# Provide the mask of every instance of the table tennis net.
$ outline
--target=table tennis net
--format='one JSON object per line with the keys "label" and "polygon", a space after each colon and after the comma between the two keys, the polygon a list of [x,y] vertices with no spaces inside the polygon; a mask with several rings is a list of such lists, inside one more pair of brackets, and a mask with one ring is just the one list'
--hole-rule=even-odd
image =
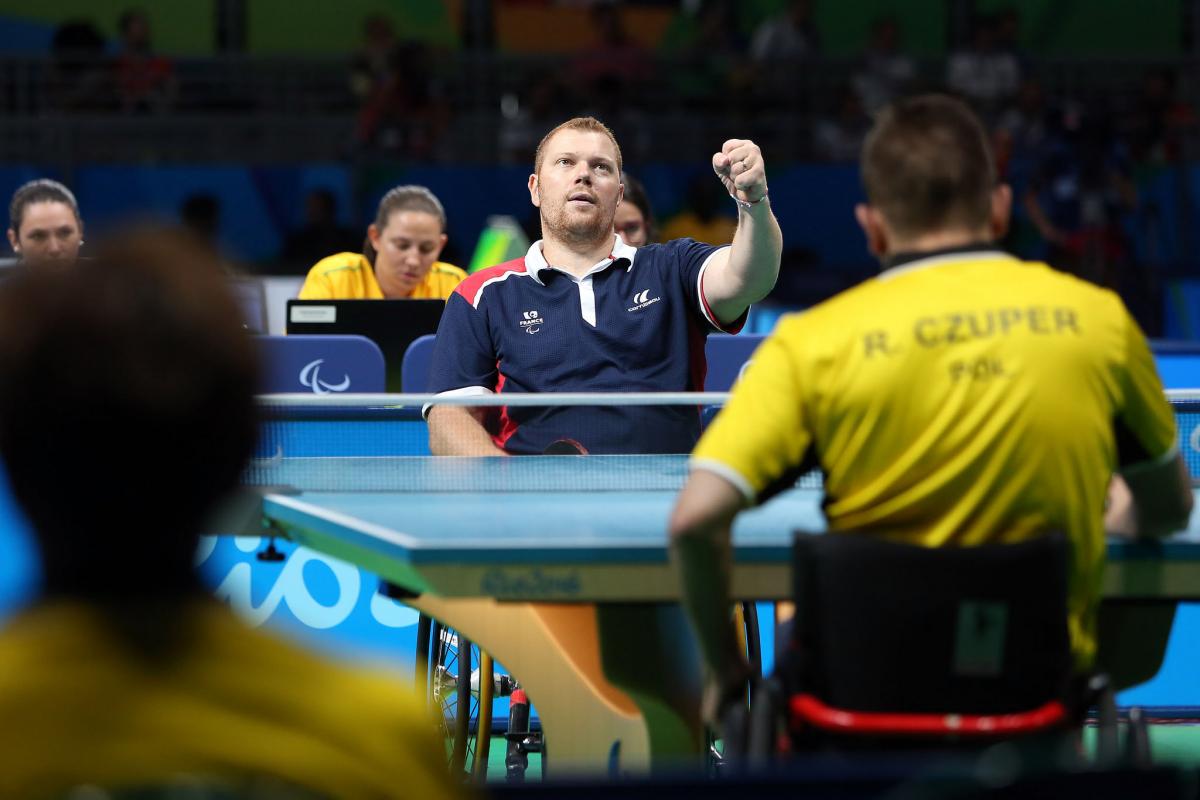
{"label": "table tennis net", "polygon": [[[691,440],[659,439],[677,447],[653,447],[612,427],[615,413],[693,423],[696,436],[713,420],[728,397],[722,393],[683,393],[675,394],[582,394],[481,396],[448,398],[423,395],[268,395],[259,398],[262,422],[260,442],[243,482],[260,486],[292,486],[301,491],[391,492],[418,491],[659,491],[680,489],[687,474],[686,456]],[[502,406],[510,413],[528,419],[538,414],[561,412],[573,427],[525,446],[526,457],[515,459],[430,458],[429,428],[421,411],[434,402],[482,412],[494,427]],[[1200,392],[1170,392],[1178,426],[1178,445],[1195,483],[1200,476]],[[820,489],[823,477],[816,471],[800,476],[798,486]],[[573,442],[583,445],[588,457],[574,455]],[[594,446],[606,438],[618,440],[616,446]]]}
{"label": "table tennis net", "polygon": [[[680,393],[676,394],[576,394],[483,396],[448,399],[426,395],[275,395],[259,398],[263,429],[255,456],[245,476],[246,484],[290,486],[302,491],[420,492],[489,491],[676,491],[687,477],[687,456],[698,437],[723,404],[725,394]],[[429,427],[421,411],[435,400],[481,415],[492,434],[504,431],[505,419],[530,426],[534,434],[510,434],[505,446],[520,458],[431,458]],[[449,414],[442,428],[447,436],[470,435],[452,426],[478,426],[472,415]],[[803,485],[820,488],[820,475],[804,476]]]}

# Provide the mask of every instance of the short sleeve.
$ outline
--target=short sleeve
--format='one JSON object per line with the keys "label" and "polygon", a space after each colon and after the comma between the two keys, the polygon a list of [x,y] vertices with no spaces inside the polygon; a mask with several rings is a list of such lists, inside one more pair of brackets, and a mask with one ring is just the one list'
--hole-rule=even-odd
{"label": "short sleeve", "polygon": [[1122,395],[1114,422],[1118,467],[1122,471],[1135,470],[1141,465],[1152,465],[1173,457],[1176,450],[1176,424],[1174,412],[1167,399],[1147,342],[1136,322],[1122,307],[1126,328],[1126,352],[1121,383]]}
{"label": "short sleeve", "polygon": [[298,299],[305,300],[320,300],[335,299],[336,295],[332,282],[324,271],[319,269],[320,265],[316,265],[310,270],[298,294]]}
{"label": "short sleeve", "polygon": [[486,311],[475,307],[456,291],[450,295],[437,332],[430,373],[429,392],[438,393],[472,387],[480,387],[490,391],[495,389],[498,377],[497,354],[488,328]]}
{"label": "short sleeve", "polygon": [[691,312],[703,321],[707,327],[715,331],[730,333],[736,333],[741,330],[746,318],[746,312],[730,324],[723,324],[717,319],[708,304],[703,292],[703,275],[710,261],[715,254],[728,247],[728,245],[716,246],[702,243],[690,238],[672,240],[664,245],[669,255],[668,262],[676,265],[676,274],[681,283],[682,291]]}
{"label": "short sleeve", "polygon": [[811,454],[813,434],[805,412],[802,393],[805,388],[799,372],[799,362],[783,334],[800,320],[788,320],[756,350],[744,375],[735,386],[727,406],[720,411],[700,440],[692,455],[691,468],[712,470],[736,485],[749,502],[760,502],[801,471],[813,466]]}

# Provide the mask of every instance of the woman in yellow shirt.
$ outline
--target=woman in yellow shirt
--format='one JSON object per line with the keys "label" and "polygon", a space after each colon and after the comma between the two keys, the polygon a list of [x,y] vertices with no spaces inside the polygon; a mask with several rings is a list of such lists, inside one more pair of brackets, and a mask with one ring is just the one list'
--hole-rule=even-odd
{"label": "woman in yellow shirt", "polygon": [[324,258],[312,267],[299,294],[299,299],[446,299],[467,273],[458,267],[437,260],[447,240],[445,213],[441,203],[430,190],[421,186],[407,185],[393,188],[380,201],[375,221],[369,226],[363,254],[344,252]]}

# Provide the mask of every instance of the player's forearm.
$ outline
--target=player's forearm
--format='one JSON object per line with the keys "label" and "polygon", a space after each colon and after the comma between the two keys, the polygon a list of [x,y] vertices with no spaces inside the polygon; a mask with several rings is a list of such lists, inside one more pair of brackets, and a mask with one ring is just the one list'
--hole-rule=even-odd
{"label": "player's forearm", "polygon": [[430,411],[428,417],[429,442],[431,453],[440,456],[500,456],[507,454],[495,445],[473,409],[454,406],[435,406]]}
{"label": "player's forearm", "polygon": [[782,252],[782,236],[780,228],[767,199],[746,209],[739,206],[738,226],[727,258],[722,265],[714,264],[704,278],[706,298],[717,317],[723,321],[731,321],[741,315],[747,307],[767,296],[774,287],[778,277]]}
{"label": "player's forearm", "polygon": [[736,663],[737,645],[730,619],[730,533],[728,525],[710,524],[705,526],[680,529],[671,528],[671,552],[681,583],[682,603],[692,623],[705,663],[714,675],[725,675]]}
{"label": "player's forearm", "polygon": [[739,207],[738,227],[732,243],[728,269],[733,280],[741,286],[743,298],[747,304],[760,301],[773,289],[779,274],[783,246],[781,230],[767,199],[748,209]]}
{"label": "player's forearm", "polygon": [[1177,455],[1173,461],[1142,471],[1132,472],[1120,478],[1114,479],[1114,483],[1123,479],[1129,490],[1128,506],[1125,511],[1127,523],[1132,521],[1131,533],[1138,537],[1157,538],[1169,535],[1187,527],[1193,504],[1190,474],[1182,457]]}

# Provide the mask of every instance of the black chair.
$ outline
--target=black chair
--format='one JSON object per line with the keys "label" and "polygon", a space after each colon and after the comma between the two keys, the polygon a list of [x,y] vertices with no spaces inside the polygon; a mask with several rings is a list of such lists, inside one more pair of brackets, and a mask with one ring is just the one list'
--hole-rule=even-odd
{"label": "black chair", "polygon": [[[793,586],[797,609],[793,633],[781,654],[775,682],[760,692],[750,717],[747,748],[752,762],[766,761],[780,746],[779,731],[788,749],[974,748],[995,742],[1078,730],[1091,707],[1099,708],[1098,758],[1109,763],[1117,759],[1116,712],[1113,693],[1104,676],[1075,674],[1067,626],[1067,588],[1070,548],[1059,533],[1014,544],[932,548],[896,543],[871,534],[799,535],[795,541]],[[1145,737],[1130,736],[1128,740],[1144,751]],[[1135,759],[1148,763],[1148,752],[1138,751]]]}

